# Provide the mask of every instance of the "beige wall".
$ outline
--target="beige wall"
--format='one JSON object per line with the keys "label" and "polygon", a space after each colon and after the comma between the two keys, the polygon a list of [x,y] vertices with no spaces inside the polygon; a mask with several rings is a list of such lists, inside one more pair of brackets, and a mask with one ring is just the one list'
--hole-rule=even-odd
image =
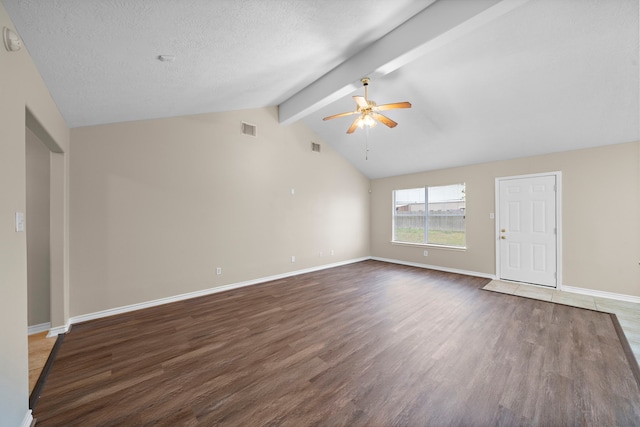
{"label": "beige wall", "polygon": [[[311,152],[310,142],[322,142],[302,124],[278,125],[276,108],[259,109],[79,128],[72,129],[70,231],[71,316],[75,316],[176,295],[342,261],[369,255],[369,180],[324,143],[321,153]],[[258,126],[257,138],[240,134],[241,120]],[[223,269],[223,275],[215,275],[216,266]]]}
{"label": "beige wall", "polygon": [[[640,254],[640,146],[636,143],[437,171],[373,181],[371,203],[367,192],[370,182],[323,143],[323,154],[310,153],[309,142],[317,139],[302,125],[278,126],[274,108],[84,128],[73,130],[73,172],[69,178],[69,131],[26,51],[11,53],[0,47],[0,209],[0,427],[21,425],[28,408],[27,323],[27,234],[14,232],[14,212],[26,210],[25,122],[54,153],[51,157],[51,318],[54,326],[64,325],[70,313],[76,315],[369,255],[371,237],[371,255],[494,274],[494,225],[487,215],[494,210],[494,177],[559,170],[563,171],[564,284],[640,296],[639,268]],[[390,245],[390,191],[398,187],[447,184],[462,181],[467,182],[468,250],[464,252],[430,249],[428,258],[422,257],[422,249]],[[253,139],[238,134],[240,119],[257,124],[259,138]],[[67,233],[68,180],[73,179],[71,250]],[[0,27],[14,27],[0,3]],[[69,271],[74,282],[69,308]],[[217,266],[224,268],[221,276],[214,275]],[[291,265],[289,256],[296,255],[298,262]],[[602,214],[596,207],[612,206]]]}
{"label": "beige wall", "polygon": [[28,322],[29,326],[37,325],[50,322],[50,184],[50,151],[30,130],[26,128],[26,216],[28,300]]}
{"label": "beige wall", "polygon": [[[16,211],[26,212],[26,183],[25,134],[26,112],[27,107],[61,152],[67,152],[69,140],[68,130],[49,93],[25,49],[18,52],[9,53],[0,44],[0,144],[0,242],[0,352],[0,426],[16,426],[21,424],[28,412],[27,307],[27,270],[26,233],[15,232],[14,216]],[[57,252],[64,253],[65,231],[60,230],[53,244]],[[4,8],[0,4],[0,27],[14,28]],[[59,280],[61,286],[66,279],[60,275]],[[65,167],[61,168],[62,176],[67,173]],[[58,191],[66,197],[65,188]],[[64,202],[60,202],[60,208],[64,209]]]}
{"label": "beige wall", "polygon": [[[495,274],[495,224],[488,214],[495,211],[495,177],[557,171],[562,171],[563,285],[636,296],[640,296],[640,143],[636,142],[527,158],[496,162],[375,180],[372,181],[372,199],[371,234],[372,256],[470,271],[491,275]],[[395,189],[458,183],[466,182],[467,251],[440,249],[430,246],[428,257],[423,256],[423,248],[390,244],[392,214],[391,193]]]}

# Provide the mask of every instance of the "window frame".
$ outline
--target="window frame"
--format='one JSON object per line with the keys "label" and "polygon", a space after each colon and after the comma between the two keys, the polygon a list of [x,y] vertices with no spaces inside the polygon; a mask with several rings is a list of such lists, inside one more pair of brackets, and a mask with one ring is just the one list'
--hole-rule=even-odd
{"label": "window frame", "polygon": [[[429,207],[429,189],[459,185],[462,186],[462,191],[466,196],[466,182],[459,182],[459,183],[440,185],[426,185],[422,187],[402,188],[392,190],[392,219],[391,223],[392,229],[391,243],[394,245],[422,247],[433,247],[451,250],[458,250],[463,251],[467,249],[466,207],[466,198],[464,195],[461,200],[464,200],[464,213],[461,215],[464,220],[463,227],[464,245],[451,245],[436,243],[432,243],[428,241],[429,226],[430,220]],[[413,242],[400,240],[396,240],[396,234],[397,202],[396,203],[397,192],[405,190],[424,190],[424,210],[425,214],[424,231],[424,236],[425,242]]]}

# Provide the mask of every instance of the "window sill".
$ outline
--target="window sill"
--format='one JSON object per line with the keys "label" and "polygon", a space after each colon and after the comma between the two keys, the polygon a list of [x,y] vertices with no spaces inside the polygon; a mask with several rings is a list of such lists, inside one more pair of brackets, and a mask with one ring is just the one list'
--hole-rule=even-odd
{"label": "window sill", "polygon": [[467,247],[450,246],[433,244],[419,243],[400,242],[396,241],[389,242],[393,245],[414,247],[427,248],[441,249],[446,250],[463,252],[467,250]]}

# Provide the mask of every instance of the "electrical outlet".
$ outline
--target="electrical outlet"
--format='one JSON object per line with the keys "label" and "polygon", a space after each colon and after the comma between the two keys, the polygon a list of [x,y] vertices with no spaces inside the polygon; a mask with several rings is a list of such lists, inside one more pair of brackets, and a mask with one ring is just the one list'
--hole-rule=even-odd
{"label": "electrical outlet", "polygon": [[291,256],[291,263],[295,263],[296,262],[296,258],[295,256]]}
{"label": "electrical outlet", "polygon": [[429,256],[428,255],[428,251],[426,250],[424,250],[423,255],[425,257]]}
{"label": "electrical outlet", "polygon": [[222,269],[221,267],[217,267],[216,269],[216,273],[217,275],[221,275],[222,273]]}
{"label": "electrical outlet", "polygon": [[323,256],[323,252],[321,251],[320,251],[318,256],[321,257]]}
{"label": "electrical outlet", "polygon": [[331,256],[335,255],[334,254],[334,250],[331,250],[330,253]]}

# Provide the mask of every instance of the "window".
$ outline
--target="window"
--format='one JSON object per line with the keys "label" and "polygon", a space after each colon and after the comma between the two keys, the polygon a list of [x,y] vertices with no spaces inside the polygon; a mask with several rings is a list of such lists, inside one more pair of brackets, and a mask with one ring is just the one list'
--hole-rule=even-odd
{"label": "window", "polygon": [[393,241],[403,243],[430,244],[457,247],[465,247],[466,243],[465,236],[465,183],[452,185],[395,190],[393,194],[394,211],[393,216]]}

